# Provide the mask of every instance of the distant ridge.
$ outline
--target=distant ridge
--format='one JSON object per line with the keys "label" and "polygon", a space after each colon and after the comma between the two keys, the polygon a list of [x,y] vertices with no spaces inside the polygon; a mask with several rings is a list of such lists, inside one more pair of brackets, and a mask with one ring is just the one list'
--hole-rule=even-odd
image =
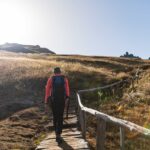
{"label": "distant ridge", "polygon": [[19,52],[26,53],[47,53],[54,54],[56,53],[46,48],[43,48],[38,45],[24,45],[16,43],[6,43],[1,45],[0,46],[0,51],[3,50],[7,51],[21,53]]}

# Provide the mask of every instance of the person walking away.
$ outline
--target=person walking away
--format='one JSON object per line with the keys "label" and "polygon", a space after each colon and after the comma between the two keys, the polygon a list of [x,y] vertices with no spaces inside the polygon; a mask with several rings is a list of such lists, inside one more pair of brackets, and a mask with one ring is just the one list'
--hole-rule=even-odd
{"label": "person walking away", "polygon": [[62,134],[63,122],[63,116],[65,105],[67,105],[68,99],[70,95],[70,92],[68,80],[65,76],[61,74],[61,71],[59,67],[55,67],[57,68],[54,68],[54,75],[48,79],[46,86],[45,100],[45,104],[47,105],[51,105],[53,116],[53,125],[55,130],[56,136],[56,142],[58,142],[58,144],[62,143],[61,132]]}

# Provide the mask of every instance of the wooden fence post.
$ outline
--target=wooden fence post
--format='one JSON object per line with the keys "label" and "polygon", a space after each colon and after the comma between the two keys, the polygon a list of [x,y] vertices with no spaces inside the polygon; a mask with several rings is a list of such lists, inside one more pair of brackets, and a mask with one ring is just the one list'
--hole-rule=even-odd
{"label": "wooden fence post", "polygon": [[79,104],[78,97],[77,98],[77,102],[78,116],[78,122],[82,132],[83,138],[86,139],[86,112],[81,108]]}
{"label": "wooden fence post", "polygon": [[85,140],[86,138],[86,112],[84,110],[80,110],[82,111],[81,116],[82,114],[81,118],[82,116],[82,125],[81,123],[82,129],[82,135]]}
{"label": "wooden fence post", "polygon": [[138,84],[139,79],[139,75],[137,75],[136,78],[136,83]]}
{"label": "wooden fence post", "polygon": [[131,82],[131,86],[133,87],[131,87],[133,90],[134,86],[134,79],[132,77]]}
{"label": "wooden fence post", "polygon": [[115,95],[115,88],[112,88],[112,92],[114,98]]}
{"label": "wooden fence post", "polygon": [[82,116],[83,113],[81,108],[80,107],[79,115],[80,121],[79,119],[80,123],[81,131],[84,129],[82,128],[83,126],[83,114]]}
{"label": "wooden fence post", "polygon": [[78,112],[78,107],[79,107],[77,94],[76,92],[76,98],[75,105],[75,109],[76,115]]}
{"label": "wooden fence post", "polygon": [[120,91],[119,86],[120,85],[116,85],[116,95],[118,98],[119,95],[119,91],[120,93],[119,89]]}
{"label": "wooden fence post", "polygon": [[80,123],[80,105],[79,107],[78,98],[77,101],[77,118],[79,125]]}
{"label": "wooden fence post", "polygon": [[112,91],[110,86],[109,88],[109,92],[110,98],[112,95]]}
{"label": "wooden fence post", "polygon": [[124,144],[124,136],[125,138],[124,132],[124,128],[122,127],[120,127],[120,150],[124,150],[125,149]]}
{"label": "wooden fence post", "polygon": [[79,122],[81,130],[82,130],[82,111],[80,107],[79,108]]}
{"label": "wooden fence post", "polygon": [[102,119],[97,116],[97,129],[96,133],[97,131],[96,144],[96,150],[103,150],[106,148],[104,147],[105,143],[106,129],[106,124],[105,120]]}

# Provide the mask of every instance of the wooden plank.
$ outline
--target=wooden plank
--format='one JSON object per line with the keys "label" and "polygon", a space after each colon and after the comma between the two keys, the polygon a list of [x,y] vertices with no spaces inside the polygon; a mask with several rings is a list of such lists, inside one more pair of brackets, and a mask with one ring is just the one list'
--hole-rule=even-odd
{"label": "wooden plank", "polygon": [[[54,131],[49,133],[48,134],[46,138],[42,141],[40,143],[37,147],[36,150],[63,150],[61,149],[68,150],[90,150],[90,149],[87,142],[84,140],[82,135],[81,131],[77,131],[79,130],[75,127],[72,128],[70,127],[66,128],[64,128],[62,134],[63,141],[62,144],[58,145],[58,144],[55,139],[56,137],[55,133]],[[69,125],[71,120],[72,123],[72,117],[69,117],[67,121]],[[75,115],[74,114],[73,118],[74,116],[74,122],[75,124],[77,119]]]}
{"label": "wooden plank", "polygon": [[96,140],[96,150],[104,150],[105,149],[104,145],[105,145],[106,129],[106,124],[105,120],[101,119],[98,117],[97,118],[97,130],[96,135],[97,133]]}
{"label": "wooden plank", "polygon": [[125,141],[124,137],[125,139],[125,135],[124,128],[122,127],[120,127],[120,150],[124,150],[125,148],[124,141]]}

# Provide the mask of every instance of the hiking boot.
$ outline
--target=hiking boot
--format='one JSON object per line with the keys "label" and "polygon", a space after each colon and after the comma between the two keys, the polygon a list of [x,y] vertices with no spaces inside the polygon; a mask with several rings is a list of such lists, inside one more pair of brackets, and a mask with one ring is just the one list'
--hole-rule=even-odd
{"label": "hiking boot", "polygon": [[59,144],[61,144],[63,140],[62,139],[60,135],[57,135],[56,138],[56,142]]}
{"label": "hiking boot", "polygon": [[58,144],[61,144],[63,141],[61,137],[59,137],[58,140]]}

